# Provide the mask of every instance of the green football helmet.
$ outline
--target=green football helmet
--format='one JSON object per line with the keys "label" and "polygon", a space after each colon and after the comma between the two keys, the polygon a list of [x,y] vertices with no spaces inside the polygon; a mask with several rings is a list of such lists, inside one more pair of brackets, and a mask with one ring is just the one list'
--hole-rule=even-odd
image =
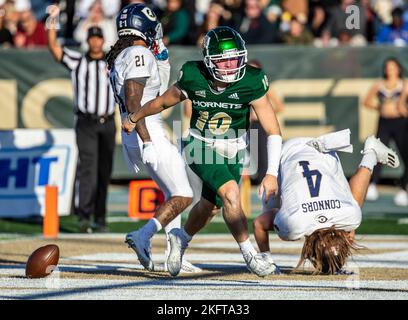
{"label": "green football helmet", "polygon": [[[237,32],[231,28],[224,26],[217,27],[209,31],[205,36],[203,42],[203,50],[204,62],[210,73],[216,80],[229,83],[239,81],[245,75],[245,71],[247,60],[247,52],[244,41],[238,32]],[[216,63],[220,61],[225,61],[228,60],[235,60],[236,64],[235,68],[222,69],[217,67]]]}

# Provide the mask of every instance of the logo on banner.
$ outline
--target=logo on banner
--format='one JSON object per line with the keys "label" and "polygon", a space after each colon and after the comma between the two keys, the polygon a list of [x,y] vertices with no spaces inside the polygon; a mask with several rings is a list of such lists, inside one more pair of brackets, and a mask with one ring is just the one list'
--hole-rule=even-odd
{"label": "logo on banner", "polygon": [[129,217],[138,219],[145,220],[152,218],[158,208],[164,201],[164,195],[157,185],[153,180],[139,180],[137,181],[133,181],[130,183],[129,196],[129,204],[128,213]]}
{"label": "logo on banner", "polygon": [[28,198],[37,197],[38,193],[43,194],[43,187],[51,183],[58,185],[60,192],[64,192],[66,185],[66,181],[64,177],[68,163],[69,155],[70,151],[68,146],[54,146],[45,146],[25,149],[11,148],[0,149],[0,189],[1,197],[14,198]]}

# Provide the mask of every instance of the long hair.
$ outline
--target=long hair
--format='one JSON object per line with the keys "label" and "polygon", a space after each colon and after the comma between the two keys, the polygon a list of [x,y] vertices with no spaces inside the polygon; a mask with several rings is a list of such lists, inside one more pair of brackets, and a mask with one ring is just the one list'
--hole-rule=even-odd
{"label": "long hair", "polygon": [[363,248],[362,246],[355,244],[353,240],[349,239],[349,235],[347,231],[335,229],[335,227],[331,227],[329,228],[319,229],[313,232],[310,236],[306,236],[302,251],[300,260],[295,269],[296,270],[308,260],[312,263],[315,269],[314,274],[334,274],[342,268],[345,264],[347,259],[351,256],[353,252]]}
{"label": "long hair", "polygon": [[385,59],[384,63],[383,61],[382,72],[383,73],[382,75],[385,80],[386,78],[387,80],[388,76],[386,72],[386,67],[389,61],[390,62],[394,62],[397,66],[399,71],[398,76],[401,79],[403,79],[403,68],[401,64],[397,58],[393,57],[388,57],[390,58]]}
{"label": "long hair", "polygon": [[106,60],[108,65],[108,70],[112,69],[117,56],[125,49],[133,45],[134,41],[141,40],[142,40],[140,37],[132,35],[127,35],[129,36],[124,36],[119,38],[116,42],[111,48],[109,52],[108,52],[106,56]]}

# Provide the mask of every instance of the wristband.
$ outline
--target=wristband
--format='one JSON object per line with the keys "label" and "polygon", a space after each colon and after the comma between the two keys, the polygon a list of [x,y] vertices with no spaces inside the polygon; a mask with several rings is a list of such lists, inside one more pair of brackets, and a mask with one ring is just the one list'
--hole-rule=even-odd
{"label": "wristband", "polygon": [[131,124],[136,125],[137,122],[135,122],[131,119],[131,115],[135,114],[132,112],[128,114],[127,117],[128,120]]}

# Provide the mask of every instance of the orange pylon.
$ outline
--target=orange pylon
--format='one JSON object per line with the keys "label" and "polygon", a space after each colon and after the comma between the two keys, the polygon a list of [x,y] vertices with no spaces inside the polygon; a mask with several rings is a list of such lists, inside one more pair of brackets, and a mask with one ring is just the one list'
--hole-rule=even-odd
{"label": "orange pylon", "polygon": [[51,238],[55,239],[58,238],[59,227],[58,204],[58,186],[51,186],[47,185],[45,188],[45,213],[43,221],[43,238]]}

